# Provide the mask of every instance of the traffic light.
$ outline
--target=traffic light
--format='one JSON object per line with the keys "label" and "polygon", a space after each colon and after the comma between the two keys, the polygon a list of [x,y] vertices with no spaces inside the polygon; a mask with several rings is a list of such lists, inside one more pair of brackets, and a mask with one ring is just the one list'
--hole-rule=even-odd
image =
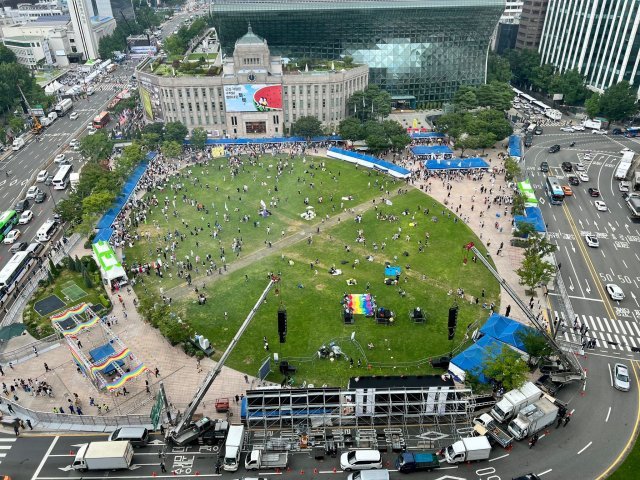
{"label": "traffic light", "polygon": [[286,339],[287,329],[287,314],[286,309],[280,308],[278,311],[278,331],[280,343],[285,343]]}
{"label": "traffic light", "polygon": [[457,305],[449,308],[448,319],[448,339],[453,341],[457,324],[458,311],[459,307]]}

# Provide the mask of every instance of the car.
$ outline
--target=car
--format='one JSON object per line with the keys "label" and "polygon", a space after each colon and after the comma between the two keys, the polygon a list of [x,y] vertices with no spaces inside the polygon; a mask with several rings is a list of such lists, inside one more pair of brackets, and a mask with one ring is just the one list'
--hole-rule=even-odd
{"label": "car", "polygon": [[619,191],[622,192],[629,192],[630,190],[630,182],[626,181],[621,181],[619,184]]}
{"label": "car", "polygon": [[591,158],[591,154],[589,153],[585,153],[583,159],[583,160],[588,161],[589,161],[593,158]]}
{"label": "car", "polygon": [[572,128],[576,131],[584,131],[585,129],[586,128],[582,125],[574,125]]}
{"label": "car", "polygon": [[580,181],[579,181],[578,177],[572,175],[568,177],[568,183],[573,186],[577,186],[580,185]]}
{"label": "car", "polygon": [[342,470],[349,472],[353,470],[359,470],[382,469],[382,458],[381,453],[377,450],[370,449],[372,450],[362,449],[364,450],[351,450],[342,454],[340,457],[340,465]]}
{"label": "car", "polygon": [[25,210],[21,215],[19,219],[18,223],[22,225],[27,224],[32,220],[34,215],[32,211],[30,210]]}
{"label": "car", "polygon": [[565,196],[573,196],[573,192],[569,185],[562,185],[561,187]]}
{"label": "car", "polygon": [[54,163],[56,164],[60,164],[64,161],[66,157],[64,153],[61,153],[57,155],[56,156],[54,159]]}
{"label": "car", "polygon": [[593,135],[594,134],[605,135],[609,132],[607,130],[601,129],[596,129],[592,130]]}
{"label": "car", "polygon": [[34,199],[38,192],[40,191],[38,187],[36,186],[30,186],[26,194],[26,198],[29,199]]}
{"label": "car", "polygon": [[585,165],[580,162],[579,162],[574,165],[574,169],[577,171],[584,171],[585,169]]}
{"label": "car", "polygon": [[585,236],[585,240],[587,244],[589,247],[598,248],[599,246],[599,240],[596,236],[588,234],[586,235]]}
{"label": "car", "polygon": [[588,192],[591,197],[599,197],[600,195],[599,189],[591,187],[588,190]]}
{"label": "car", "polygon": [[13,254],[26,250],[29,244],[26,242],[16,242],[9,248],[9,252]]}
{"label": "car", "polygon": [[28,199],[24,199],[19,201],[15,204],[14,210],[18,213],[21,213],[28,209],[30,204]]}
{"label": "car", "polygon": [[623,133],[622,129],[618,128],[614,128],[612,131],[612,134],[615,135],[621,135]]}
{"label": "car", "polygon": [[573,169],[572,163],[564,161],[566,162],[562,162],[561,167],[563,171],[567,172],[571,172]]}
{"label": "car", "polygon": [[96,129],[92,127],[93,128],[89,129],[88,135],[93,135],[97,133],[97,129]]}
{"label": "car", "polygon": [[544,173],[550,172],[549,171],[549,166],[548,162],[544,161],[540,163],[540,171]]}
{"label": "car", "polygon": [[630,378],[628,369],[626,365],[617,362],[614,366],[613,379],[614,384],[614,388],[621,391],[630,391]]}
{"label": "car", "polygon": [[563,127],[559,129],[562,130],[560,131],[572,133],[576,130],[572,127]]}
{"label": "car", "polygon": [[46,186],[48,186],[52,185],[52,183],[54,176],[49,174],[44,182]]}
{"label": "car", "polygon": [[625,153],[633,151],[630,148],[626,147],[624,148],[620,151],[621,156],[622,155],[625,154]]}
{"label": "car", "polygon": [[541,478],[537,475],[533,473],[529,473],[515,478],[512,480],[541,480]]}
{"label": "car", "polygon": [[45,170],[43,170],[38,173],[36,180],[37,183],[41,183],[45,181],[48,175],[48,172]]}
{"label": "car", "polygon": [[72,112],[69,117],[71,119],[69,120],[74,120],[78,119],[79,115],[77,112]]}
{"label": "car", "polygon": [[591,179],[590,178],[587,173],[583,172],[580,172],[578,175],[580,180],[583,182],[587,182]]}
{"label": "car", "polygon": [[36,196],[34,200],[36,204],[42,203],[46,200],[47,196],[46,192],[42,191],[40,191]]}
{"label": "car", "polygon": [[597,200],[599,201],[595,201],[594,204],[597,210],[600,211],[606,211],[608,210],[606,205],[603,201]]}
{"label": "car", "polygon": [[17,229],[13,229],[6,235],[3,241],[4,244],[13,244],[21,235],[21,231]]}
{"label": "car", "polygon": [[76,139],[72,139],[69,143],[69,147],[74,148],[80,145],[80,141]]}
{"label": "car", "polygon": [[625,297],[624,293],[618,285],[610,283],[612,284],[606,284],[606,288],[607,292],[612,300],[619,301],[623,300]]}
{"label": "car", "polygon": [[556,153],[560,151],[560,145],[556,144],[549,147],[548,152],[551,153]]}

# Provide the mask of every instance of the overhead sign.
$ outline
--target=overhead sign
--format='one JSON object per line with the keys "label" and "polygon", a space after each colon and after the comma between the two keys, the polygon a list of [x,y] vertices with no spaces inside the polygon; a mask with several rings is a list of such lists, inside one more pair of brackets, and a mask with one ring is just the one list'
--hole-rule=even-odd
{"label": "overhead sign", "polygon": [[282,110],[282,89],[281,85],[259,85],[245,84],[243,85],[225,85],[224,90],[225,104],[227,112],[261,112],[277,110]]}

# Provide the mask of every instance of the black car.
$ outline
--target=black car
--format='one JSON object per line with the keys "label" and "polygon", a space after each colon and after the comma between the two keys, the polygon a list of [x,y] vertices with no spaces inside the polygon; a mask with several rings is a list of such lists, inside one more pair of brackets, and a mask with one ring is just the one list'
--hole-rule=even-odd
{"label": "black car", "polygon": [[611,133],[614,135],[620,135],[624,132],[619,128],[614,128]]}
{"label": "black car", "polygon": [[569,162],[562,162],[561,167],[563,171],[567,172],[571,172],[573,169],[573,167],[571,163]]}
{"label": "black car", "polygon": [[539,126],[537,126],[534,131],[534,134],[537,135],[542,135],[543,133],[543,128]]}
{"label": "black car", "polygon": [[548,162],[544,161],[540,163],[540,171],[544,173],[550,172],[549,171],[549,166]]}
{"label": "black car", "polygon": [[548,152],[551,153],[556,153],[560,151],[560,145],[556,144],[549,147]]}
{"label": "black car", "polygon": [[573,186],[577,186],[580,185],[580,180],[575,176],[569,176],[568,179],[568,183]]}
{"label": "black car", "polygon": [[17,213],[21,213],[28,209],[30,204],[28,199],[24,199],[22,200],[17,202],[14,209]]}
{"label": "black car", "polygon": [[46,200],[47,196],[46,192],[43,191],[39,191],[36,195],[34,199],[35,203],[42,203]]}
{"label": "black car", "polygon": [[588,189],[588,192],[591,197],[599,197],[600,195],[600,193],[598,189],[596,188],[592,188],[592,187]]}
{"label": "black car", "polygon": [[9,252],[13,254],[18,252],[23,251],[28,247],[28,243],[26,242],[16,242],[10,247]]}

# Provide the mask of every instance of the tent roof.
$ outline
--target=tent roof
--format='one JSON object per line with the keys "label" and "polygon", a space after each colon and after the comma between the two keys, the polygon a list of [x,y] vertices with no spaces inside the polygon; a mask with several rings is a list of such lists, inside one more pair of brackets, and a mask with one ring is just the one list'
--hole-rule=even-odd
{"label": "tent roof", "polygon": [[501,343],[489,335],[485,335],[472,345],[458,355],[451,359],[450,363],[455,365],[463,371],[472,373],[477,376],[482,383],[488,383],[488,379],[482,374],[482,368],[488,359],[498,355],[501,351],[502,347]]}
{"label": "tent roof", "polygon": [[487,321],[479,331],[485,335],[515,348],[526,352],[524,345],[520,338],[520,332],[535,331],[533,328],[504,316],[494,313],[489,317]]}
{"label": "tent roof", "polygon": [[424,162],[425,168],[429,170],[463,169],[471,169],[488,168],[489,164],[481,158],[477,157],[472,157],[470,158],[454,158],[447,160],[428,160]]}
{"label": "tent roof", "polygon": [[451,148],[445,145],[434,145],[430,146],[422,145],[411,147],[411,151],[416,155],[444,154],[452,154],[453,152]]}

